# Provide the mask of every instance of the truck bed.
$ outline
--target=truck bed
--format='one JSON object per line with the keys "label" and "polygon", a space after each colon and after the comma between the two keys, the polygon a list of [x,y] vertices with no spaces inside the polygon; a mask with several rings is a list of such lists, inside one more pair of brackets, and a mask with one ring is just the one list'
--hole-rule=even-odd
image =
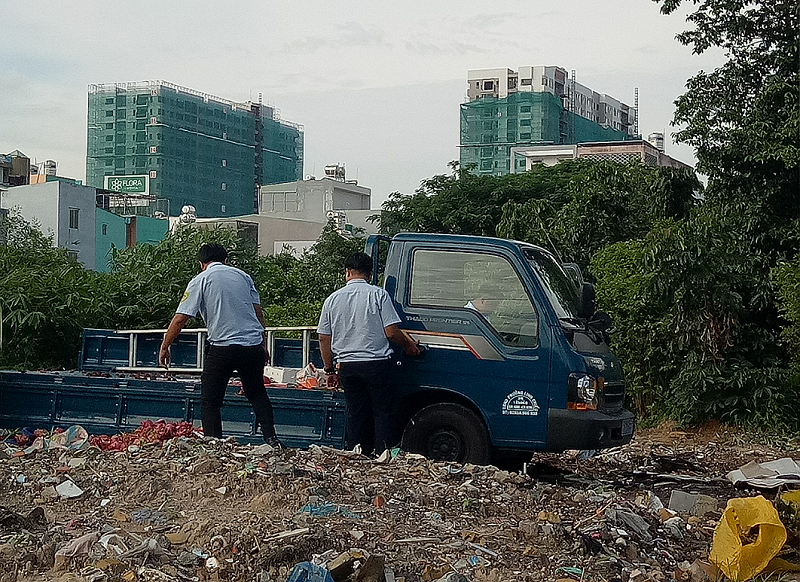
{"label": "truck bed", "polygon": [[[200,427],[200,387],[198,362],[202,362],[203,336],[197,329],[181,335],[173,350],[173,365],[170,375],[157,368],[157,351],[163,332],[131,333],[108,330],[85,330],[77,372],[30,372],[0,371],[0,428],[12,429],[26,427],[49,429],[79,424],[92,434],[112,434],[134,430],[145,420],[188,421]],[[298,447],[320,444],[341,448],[344,444],[345,404],[343,393],[337,391],[296,389],[289,387],[267,389],[273,405],[277,435],[287,446]],[[222,410],[223,435],[236,437],[243,442],[261,442],[261,435],[257,433],[252,408],[235,383],[228,386]],[[304,351],[303,340],[273,339],[274,364],[285,367],[300,367]],[[305,342],[306,358],[321,363],[317,346]]]}

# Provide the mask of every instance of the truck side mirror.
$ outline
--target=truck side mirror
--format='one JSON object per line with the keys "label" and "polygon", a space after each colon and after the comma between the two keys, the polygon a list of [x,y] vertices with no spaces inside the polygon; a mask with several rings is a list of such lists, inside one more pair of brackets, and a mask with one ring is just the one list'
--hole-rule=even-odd
{"label": "truck side mirror", "polygon": [[589,319],[594,315],[596,308],[596,293],[594,285],[585,281],[581,287],[579,311],[578,316],[583,319]]}

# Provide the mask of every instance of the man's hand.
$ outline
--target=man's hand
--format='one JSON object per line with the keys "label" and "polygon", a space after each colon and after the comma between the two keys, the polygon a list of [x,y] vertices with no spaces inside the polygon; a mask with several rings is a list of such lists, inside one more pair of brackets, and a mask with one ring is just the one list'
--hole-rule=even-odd
{"label": "man's hand", "polygon": [[418,356],[421,352],[417,341],[414,340],[400,330],[397,324],[393,324],[384,328],[385,336],[391,341],[402,347],[405,353],[410,356]]}
{"label": "man's hand", "polygon": [[329,389],[333,389],[337,388],[339,384],[338,374],[335,372],[327,375],[327,386]]}
{"label": "man's hand", "polygon": [[176,313],[173,317],[165,334],[159,352],[159,365],[167,369],[169,368],[170,360],[170,347],[181,331],[190,317],[184,314]]}
{"label": "man's hand", "polygon": [[165,346],[162,344],[159,351],[159,365],[169,370],[169,366],[171,359],[170,349],[169,346]]}

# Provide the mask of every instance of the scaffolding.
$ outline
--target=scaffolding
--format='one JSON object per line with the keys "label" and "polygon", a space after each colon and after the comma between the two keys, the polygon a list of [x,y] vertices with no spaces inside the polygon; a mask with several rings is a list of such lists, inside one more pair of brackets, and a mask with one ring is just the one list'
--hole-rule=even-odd
{"label": "scaffolding", "polygon": [[[621,141],[629,138],[626,133],[609,128],[604,128],[595,122],[580,116],[570,110],[569,94],[564,100],[549,92],[516,92],[505,98],[483,97],[460,105],[460,162],[462,166],[472,166],[474,172],[480,174],[503,175],[524,167],[524,160],[513,160],[511,148],[537,145],[550,145],[571,144],[593,141]],[[574,95],[574,85],[570,84],[567,91]],[[519,166],[512,170],[511,163]]]}
{"label": "scaffolding", "polygon": [[145,175],[149,179],[149,194],[169,200],[172,210],[186,205],[196,206],[198,216],[211,217],[245,215],[254,212],[255,185],[302,179],[303,141],[302,127],[282,120],[274,108],[260,104],[241,104],[161,81],[142,82],[89,86],[87,158],[87,184],[102,188],[105,176]]}

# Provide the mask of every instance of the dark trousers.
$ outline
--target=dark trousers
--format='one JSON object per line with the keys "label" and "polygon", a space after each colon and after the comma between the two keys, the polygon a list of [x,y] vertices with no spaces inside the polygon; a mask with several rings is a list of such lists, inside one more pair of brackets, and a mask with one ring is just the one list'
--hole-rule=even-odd
{"label": "dark trousers", "polygon": [[364,454],[369,455],[374,450],[379,453],[398,444],[399,438],[397,423],[397,393],[396,368],[390,359],[359,362],[344,362],[339,364],[339,380],[344,391],[347,409],[346,420],[346,447],[352,449],[356,444],[360,444]]}
{"label": "dark trousers", "polygon": [[221,408],[229,381],[236,369],[241,380],[244,393],[251,405],[265,440],[275,436],[272,407],[264,383],[263,376],[266,357],[262,345],[250,346],[207,346],[203,372],[201,378],[201,414],[204,436],[222,438]]}

